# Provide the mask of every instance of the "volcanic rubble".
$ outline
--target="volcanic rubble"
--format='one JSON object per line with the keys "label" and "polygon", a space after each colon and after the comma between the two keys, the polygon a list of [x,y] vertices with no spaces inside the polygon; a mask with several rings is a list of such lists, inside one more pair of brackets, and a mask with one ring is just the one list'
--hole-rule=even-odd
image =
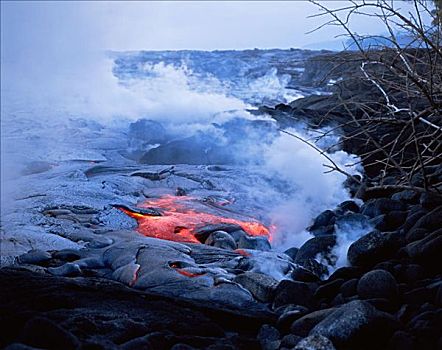
{"label": "volcanic rubble", "polygon": [[[22,252],[15,260],[4,260],[5,266],[0,271],[1,346],[10,349],[232,349],[240,348],[249,349],[435,349],[442,344],[442,277],[441,273],[442,215],[441,203],[416,193],[407,191],[396,193],[390,198],[370,198],[361,206],[354,201],[347,201],[315,218],[310,228],[313,237],[298,248],[292,248],[283,253],[272,251],[265,234],[253,236],[241,223],[250,221],[257,208],[244,209],[242,198],[250,195],[245,189],[251,181],[267,181],[262,177],[231,165],[144,165],[124,157],[114,150],[108,150],[103,161],[86,160],[58,162],[56,166],[27,172],[35,186],[9,210],[4,221],[22,223],[4,227],[3,256],[10,252]],[[194,228],[194,241],[181,237],[175,241],[143,236],[141,220],[156,220],[164,218],[164,208],[152,205],[135,206],[151,198],[181,198],[189,195],[193,197],[193,209],[205,207],[206,213],[236,219],[237,223],[219,221]],[[347,253],[349,265],[327,275],[327,265],[335,262],[334,247],[338,239],[338,230],[349,222],[371,225],[374,229],[351,244]],[[230,192],[236,195],[236,203],[227,197]],[[440,179],[440,166],[433,171]],[[225,203],[231,203],[227,216]],[[327,262],[316,259],[320,254]]]}

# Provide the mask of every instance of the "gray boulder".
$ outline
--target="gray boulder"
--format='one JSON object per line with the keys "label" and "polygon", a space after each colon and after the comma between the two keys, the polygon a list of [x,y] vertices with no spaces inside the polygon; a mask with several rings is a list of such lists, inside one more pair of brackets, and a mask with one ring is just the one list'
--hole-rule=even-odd
{"label": "gray boulder", "polygon": [[367,273],[361,277],[357,285],[357,292],[362,299],[383,298],[387,299],[392,300],[397,297],[398,289],[396,281],[392,274],[387,271],[378,269],[380,270],[373,270]]}
{"label": "gray boulder", "polygon": [[436,266],[440,266],[442,259],[441,253],[442,249],[442,228],[437,230],[421,239],[408,244],[405,248],[408,255],[413,259],[419,262],[430,265]]}
{"label": "gray boulder", "polygon": [[264,324],[260,329],[257,338],[260,343],[263,350],[278,350],[281,342],[280,339],[280,334],[278,330],[272,326],[267,324]]}
{"label": "gray boulder", "polygon": [[379,262],[384,260],[392,255],[398,247],[397,248],[398,240],[397,233],[384,233],[377,231],[373,231],[363,236],[351,244],[348,250],[347,257],[352,266],[371,266]]}
{"label": "gray boulder", "polygon": [[372,199],[366,202],[361,208],[361,213],[372,218],[380,215],[385,214],[391,211],[398,210],[400,211],[405,209],[405,203],[400,201],[387,198],[378,198],[376,199]]}
{"label": "gray boulder", "polygon": [[254,297],[258,300],[264,302],[268,302],[272,300],[275,291],[278,284],[278,281],[270,276],[259,273],[251,272],[246,272],[239,275],[234,278],[234,282],[236,282],[251,292]]}
{"label": "gray boulder", "polygon": [[424,228],[430,231],[430,232],[438,229],[442,227],[442,206],[439,207],[434,209],[430,212],[421,217],[415,224],[411,229]]}
{"label": "gray boulder", "polygon": [[275,309],[276,308],[283,305],[292,304],[300,305],[308,307],[312,304],[312,291],[309,285],[306,283],[295,281],[286,280],[282,280],[278,285],[275,292],[275,297],[273,305]]}
{"label": "gray boulder", "polygon": [[258,236],[254,237],[246,235],[242,235],[239,239],[238,244],[238,248],[245,249],[251,249],[265,251],[269,251],[271,250],[271,246],[267,238],[262,236]]}
{"label": "gray boulder", "polygon": [[376,345],[386,340],[393,332],[397,327],[397,323],[391,315],[377,310],[367,302],[356,300],[345,304],[332,313],[319,323],[311,330],[310,335],[321,335],[331,340],[337,347],[351,347],[355,348],[363,342],[365,347],[370,344]]}
{"label": "gray boulder", "polygon": [[17,258],[17,261],[21,264],[35,264],[37,265],[45,262],[51,259],[51,254],[45,251],[39,250],[31,250],[26,253],[21,255]]}
{"label": "gray boulder", "polygon": [[298,319],[293,322],[290,328],[290,332],[294,334],[302,337],[306,337],[314,326],[315,326],[324,319],[328,316],[335,311],[335,308],[324,309],[315,311],[308,314]]}
{"label": "gray boulder", "polygon": [[317,256],[320,255],[328,260],[329,257],[329,263],[332,264],[333,262],[330,256],[331,251],[336,243],[336,235],[322,235],[314,237],[307,241],[300,247],[295,259],[294,262],[300,265],[309,270],[319,277],[327,272],[327,268],[316,260]]}
{"label": "gray boulder", "polygon": [[313,335],[307,337],[303,339],[295,346],[294,350],[335,350],[335,347],[334,347],[332,342],[327,338],[323,336],[319,335]]}
{"label": "gray boulder", "polygon": [[223,249],[227,249],[232,250],[236,249],[237,247],[236,243],[232,236],[227,233],[223,231],[216,231],[211,233],[208,237],[205,242],[205,244]]}

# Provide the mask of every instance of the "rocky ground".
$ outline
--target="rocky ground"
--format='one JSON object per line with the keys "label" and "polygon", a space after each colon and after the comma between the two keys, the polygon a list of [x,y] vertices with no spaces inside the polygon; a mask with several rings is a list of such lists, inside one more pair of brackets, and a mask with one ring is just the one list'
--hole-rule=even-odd
{"label": "rocky ground", "polygon": [[[237,233],[241,228],[223,225],[207,227],[201,240],[203,244],[170,242],[142,236],[135,231],[136,221],[121,212],[118,205],[135,210],[134,206],[140,199],[155,195],[174,194],[179,187],[200,198],[218,198],[234,192],[239,198],[232,209],[246,215],[265,212],[265,199],[251,198],[246,189],[249,181],[266,181],[264,175],[227,166],[193,165],[176,166],[172,171],[164,166],[140,164],[139,160],[128,160],[113,149],[104,152],[104,158],[61,162],[56,166],[35,164],[27,170],[37,185],[22,200],[27,201],[25,212],[22,205],[8,211],[9,223],[20,217],[21,227],[5,227],[7,243],[3,248],[16,251],[22,246],[22,253],[12,264],[1,269],[0,306],[1,337],[0,346],[9,349],[254,349],[402,349],[442,349],[442,260],[442,203],[440,197],[408,190],[385,193],[369,193],[350,181],[346,184],[358,200],[346,201],[316,216],[309,228],[312,237],[300,247],[294,247],[282,253],[269,251],[267,243]],[[320,115],[334,102],[333,97],[313,96],[288,105],[260,109],[284,126],[312,115]],[[344,253],[349,264],[326,274],[338,257],[335,248],[343,233],[356,226],[371,230],[351,244]],[[34,247],[30,252],[24,242],[13,242],[18,232],[32,228],[33,232],[27,235]],[[431,176],[436,182],[441,182],[442,166],[435,164]],[[253,202],[256,206],[244,211],[243,204]],[[44,240],[37,240],[39,234],[46,235]],[[218,214],[220,207],[211,207]]]}

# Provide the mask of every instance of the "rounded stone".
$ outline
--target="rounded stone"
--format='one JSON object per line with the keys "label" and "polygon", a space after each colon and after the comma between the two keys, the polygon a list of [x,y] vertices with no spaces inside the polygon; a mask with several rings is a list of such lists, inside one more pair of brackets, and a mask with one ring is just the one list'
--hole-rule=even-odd
{"label": "rounded stone", "polygon": [[397,295],[398,290],[396,281],[392,274],[387,271],[378,269],[380,270],[373,270],[369,272],[362,276],[358,283],[357,288],[357,292],[360,297],[364,299],[381,298],[389,299],[390,300],[394,299]]}

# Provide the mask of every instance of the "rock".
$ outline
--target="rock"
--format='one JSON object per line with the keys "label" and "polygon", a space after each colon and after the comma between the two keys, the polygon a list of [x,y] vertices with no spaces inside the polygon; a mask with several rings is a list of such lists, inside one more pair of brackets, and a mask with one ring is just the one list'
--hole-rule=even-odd
{"label": "rock", "polygon": [[416,343],[416,349],[434,349],[437,342],[440,337],[440,330],[442,327],[442,312],[440,309],[433,311],[425,311],[413,317],[410,321],[406,326],[406,329],[411,333],[409,334],[415,335]]}
{"label": "rock", "polygon": [[134,122],[129,125],[129,130],[128,137],[135,139],[140,140],[148,144],[155,144],[164,142],[166,139],[166,131],[164,127],[158,122],[151,120],[145,119],[141,119],[135,122]]}
{"label": "rock", "polygon": [[325,298],[326,299],[333,299],[339,291],[339,290],[341,286],[345,281],[344,279],[335,279],[333,280],[328,282],[322,285],[318,288],[316,290],[314,294],[314,297],[318,300]]}
{"label": "rock", "polygon": [[332,342],[327,338],[323,336],[319,335],[312,335],[303,339],[298,343],[294,349],[295,350],[335,350],[335,347],[334,347]]}
{"label": "rock", "polygon": [[397,210],[401,211],[405,209],[405,203],[400,201],[387,198],[379,198],[375,199],[372,199],[366,202],[361,208],[361,213],[367,216],[372,218],[379,215],[386,214],[391,211]]}
{"label": "rock", "polygon": [[243,235],[245,236],[241,236],[238,242],[237,247],[243,249],[251,249],[265,251],[270,251],[271,247],[269,242],[267,238],[262,236],[253,236]]}
{"label": "rock", "polygon": [[33,249],[24,254],[20,255],[17,259],[18,263],[23,264],[29,264],[38,265],[42,264],[46,262],[52,258],[51,254],[45,251],[40,250],[36,249]]}
{"label": "rock", "polygon": [[398,289],[396,281],[392,274],[384,270],[372,270],[361,277],[358,283],[357,288],[357,293],[362,299],[381,298],[392,300],[397,297]]}
{"label": "rock", "polygon": [[205,244],[223,249],[235,250],[237,247],[236,243],[232,236],[227,233],[223,231],[214,231],[209,235],[205,242]]}
{"label": "rock", "polygon": [[282,338],[280,346],[280,349],[285,348],[291,349],[297,345],[302,339],[302,337],[297,336],[293,334],[288,334]]}
{"label": "rock", "polygon": [[361,198],[356,195],[361,191],[361,182],[362,178],[358,175],[356,175],[352,177],[346,177],[348,178],[344,181],[343,186],[348,189],[351,195],[358,198]]}
{"label": "rock", "polygon": [[412,211],[410,210],[404,223],[403,228],[406,232],[410,231],[419,219],[423,216],[429,212],[419,206],[418,207],[417,209]]}
{"label": "rock", "polygon": [[396,331],[390,339],[388,345],[388,349],[395,350],[411,350],[415,349],[414,344],[413,338],[410,334],[403,331]]}
{"label": "rock", "polygon": [[278,350],[281,342],[280,339],[280,334],[278,330],[272,326],[267,324],[264,324],[260,329],[257,338],[260,343],[263,350]]}
{"label": "rock", "polygon": [[54,164],[44,161],[33,161],[29,163],[25,165],[25,167],[21,172],[21,174],[26,176],[41,173],[48,171],[53,168]]}
{"label": "rock", "polygon": [[195,238],[197,238],[200,242],[204,243],[212,232],[219,231],[230,233],[237,231],[243,232],[241,226],[240,226],[236,224],[209,224],[197,229],[195,233]]}
{"label": "rock", "polygon": [[352,301],[350,300],[355,300],[355,297],[354,299],[350,298],[345,299],[341,293],[338,293],[335,297],[331,302],[330,305],[333,306],[339,306],[346,303],[347,302]]}
{"label": "rock", "polygon": [[398,201],[404,202],[408,204],[417,204],[419,201],[419,192],[418,192],[411,190],[403,190],[405,191],[398,192],[392,195],[391,199]]}
{"label": "rock", "polygon": [[440,229],[442,226],[442,206],[439,207],[434,209],[430,212],[424,215],[419,219],[417,221],[413,227],[412,228],[414,229],[419,228],[423,228],[428,230],[431,232]]}
{"label": "rock", "polygon": [[[119,350],[127,350],[150,349],[161,349],[170,348],[172,343],[172,339],[173,333],[165,331],[167,332],[154,332],[141,336],[133,338],[120,346]],[[130,326],[127,327],[130,328]]]}
{"label": "rock", "polygon": [[53,258],[58,259],[65,261],[71,262],[79,259],[83,256],[81,254],[78,250],[70,249],[64,249],[55,252],[52,254]]}
{"label": "rock", "polygon": [[310,259],[315,259],[318,254],[326,255],[329,254],[336,243],[336,236],[332,235],[322,235],[324,236],[319,236],[312,238],[307,241],[300,247],[298,252],[296,256],[295,263],[305,266],[302,264]]}
{"label": "rock", "polygon": [[408,213],[405,211],[395,211],[395,210],[385,214],[381,215],[371,220],[375,220],[377,218],[383,218],[380,222],[375,225],[375,228],[381,231],[393,231],[403,225],[406,219]]}
{"label": "rock", "polygon": [[441,266],[442,260],[442,255],[440,254],[442,250],[442,228],[441,228],[422,239],[408,244],[405,248],[406,251],[409,256],[416,261],[426,265],[430,265],[436,269],[436,266]]}
{"label": "rock", "polygon": [[341,293],[343,297],[350,297],[356,294],[357,293],[357,289],[358,279],[354,278],[356,279],[352,279],[345,282],[340,286],[340,293]]}
{"label": "rock", "polygon": [[297,305],[288,305],[285,309],[285,310],[280,316],[277,321],[277,327],[284,333],[285,333],[289,332],[290,327],[294,321],[295,321],[303,316],[309,312],[307,308],[303,306]]}
{"label": "rock", "polygon": [[335,223],[338,228],[342,230],[350,230],[356,227],[359,228],[369,228],[370,224],[369,219],[365,215],[357,213],[350,212],[341,216],[336,219],[336,223]]}
{"label": "rock", "polygon": [[286,280],[282,280],[278,285],[275,292],[275,298],[273,303],[273,307],[276,308],[283,305],[292,304],[300,305],[308,307],[310,306],[312,297],[312,292],[309,285],[307,283],[295,281]]}
{"label": "rock", "polygon": [[251,272],[246,272],[239,275],[234,278],[234,282],[238,283],[245,288],[251,292],[254,297],[258,300],[262,302],[270,302],[273,298],[276,288],[278,284],[278,281],[270,276],[259,273]]}
{"label": "rock", "polygon": [[329,309],[324,309],[312,312],[298,319],[293,322],[290,328],[291,333],[302,337],[306,337],[312,329],[314,327],[320,322],[328,316],[335,311],[335,308],[327,308]]}
{"label": "rock", "polygon": [[431,210],[439,206],[442,206],[442,196],[434,193],[432,193],[424,192],[420,197],[419,201],[422,207]]}
{"label": "rock", "polygon": [[77,276],[82,274],[80,267],[76,264],[72,263],[67,263],[63,265],[58,267],[52,267],[48,268],[48,272],[56,276]]}
{"label": "rock", "polygon": [[331,235],[335,233],[335,226],[333,225],[329,225],[325,226],[322,226],[317,228],[311,229],[309,229],[310,233],[314,236],[316,236]]}
{"label": "rock", "polygon": [[354,201],[350,200],[346,201],[345,201],[339,204],[337,208],[343,214],[350,211],[355,213],[359,213],[360,209],[359,205]]}
{"label": "rock", "polygon": [[308,270],[302,267],[296,267],[292,272],[291,276],[293,280],[297,281],[306,282],[315,282],[319,281],[319,277]]}
{"label": "rock", "polygon": [[426,278],[427,276],[426,270],[420,265],[416,264],[408,264],[410,265],[403,266],[399,273],[400,277],[400,280],[406,283],[411,284],[415,283],[415,282],[420,280]]}
{"label": "rock", "polygon": [[321,335],[327,337],[338,347],[357,348],[362,344],[367,349],[370,345],[374,347],[378,344],[382,344],[392,333],[397,328],[397,324],[393,317],[386,313],[377,310],[371,305],[364,301],[355,300],[343,305],[332,313],[319,323],[311,330],[310,335]]}
{"label": "rock", "polygon": [[363,273],[363,271],[361,268],[353,266],[346,266],[339,268],[332,273],[328,278],[329,282],[331,280],[343,278],[345,280],[356,278],[360,277]]}
{"label": "rock", "polygon": [[442,283],[438,286],[434,300],[434,304],[439,307],[442,307]]}
{"label": "rock", "polygon": [[312,227],[317,227],[326,226],[332,224],[334,224],[334,219],[336,216],[336,215],[333,211],[329,210],[325,210],[325,211],[318,215],[314,220]]}
{"label": "rock", "polygon": [[397,245],[399,242],[397,238],[398,234],[394,233],[384,233],[377,231],[372,231],[351,244],[348,250],[347,257],[350,263],[355,266],[371,266],[392,256],[397,249]]}
{"label": "rock", "polygon": [[284,250],[284,254],[288,255],[292,260],[295,260],[297,253],[299,250],[299,248],[295,247],[291,247],[293,248],[290,248],[285,251]]}
{"label": "rock", "polygon": [[414,305],[421,305],[425,303],[426,302],[431,302],[433,301],[437,291],[433,289],[425,287],[419,287],[410,290],[404,293],[403,294],[403,301],[406,303]]}
{"label": "rock", "polygon": [[5,350],[39,350],[34,347],[30,346],[20,343],[13,343],[3,349]]}
{"label": "rock", "polygon": [[27,322],[22,333],[22,339],[24,343],[39,348],[59,350],[60,349],[73,350],[78,348],[80,344],[77,338],[71,333],[47,318],[37,317]]}
{"label": "rock", "polygon": [[181,343],[173,345],[171,349],[169,350],[195,350],[197,349],[193,347],[186,344],[182,344]]}
{"label": "rock", "polygon": [[369,226],[373,228],[380,231],[385,231],[384,229],[386,225],[385,224],[385,220],[386,216],[385,214],[381,214],[381,215],[375,217],[369,220]]}
{"label": "rock", "polygon": [[405,238],[407,243],[409,243],[423,239],[429,233],[427,229],[422,228],[418,228],[414,229],[413,227],[406,235]]}
{"label": "rock", "polygon": [[366,299],[364,300],[376,308],[377,310],[386,312],[390,314],[392,314],[397,311],[397,301],[395,300],[391,300],[384,298],[373,298],[371,299]]}
{"label": "rock", "polygon": [[235,163],[234,152],[230,152],[226,151],[226,147],[222,146],[219,141],[214,139],[212,135],[206,135],[200,134],[177,140],[172,140],[157,147],[149,150],[143,155],[139,161],[143,164],[162,165],[188,164],[191,165],[209,165],[214,164],[223,165]]}

